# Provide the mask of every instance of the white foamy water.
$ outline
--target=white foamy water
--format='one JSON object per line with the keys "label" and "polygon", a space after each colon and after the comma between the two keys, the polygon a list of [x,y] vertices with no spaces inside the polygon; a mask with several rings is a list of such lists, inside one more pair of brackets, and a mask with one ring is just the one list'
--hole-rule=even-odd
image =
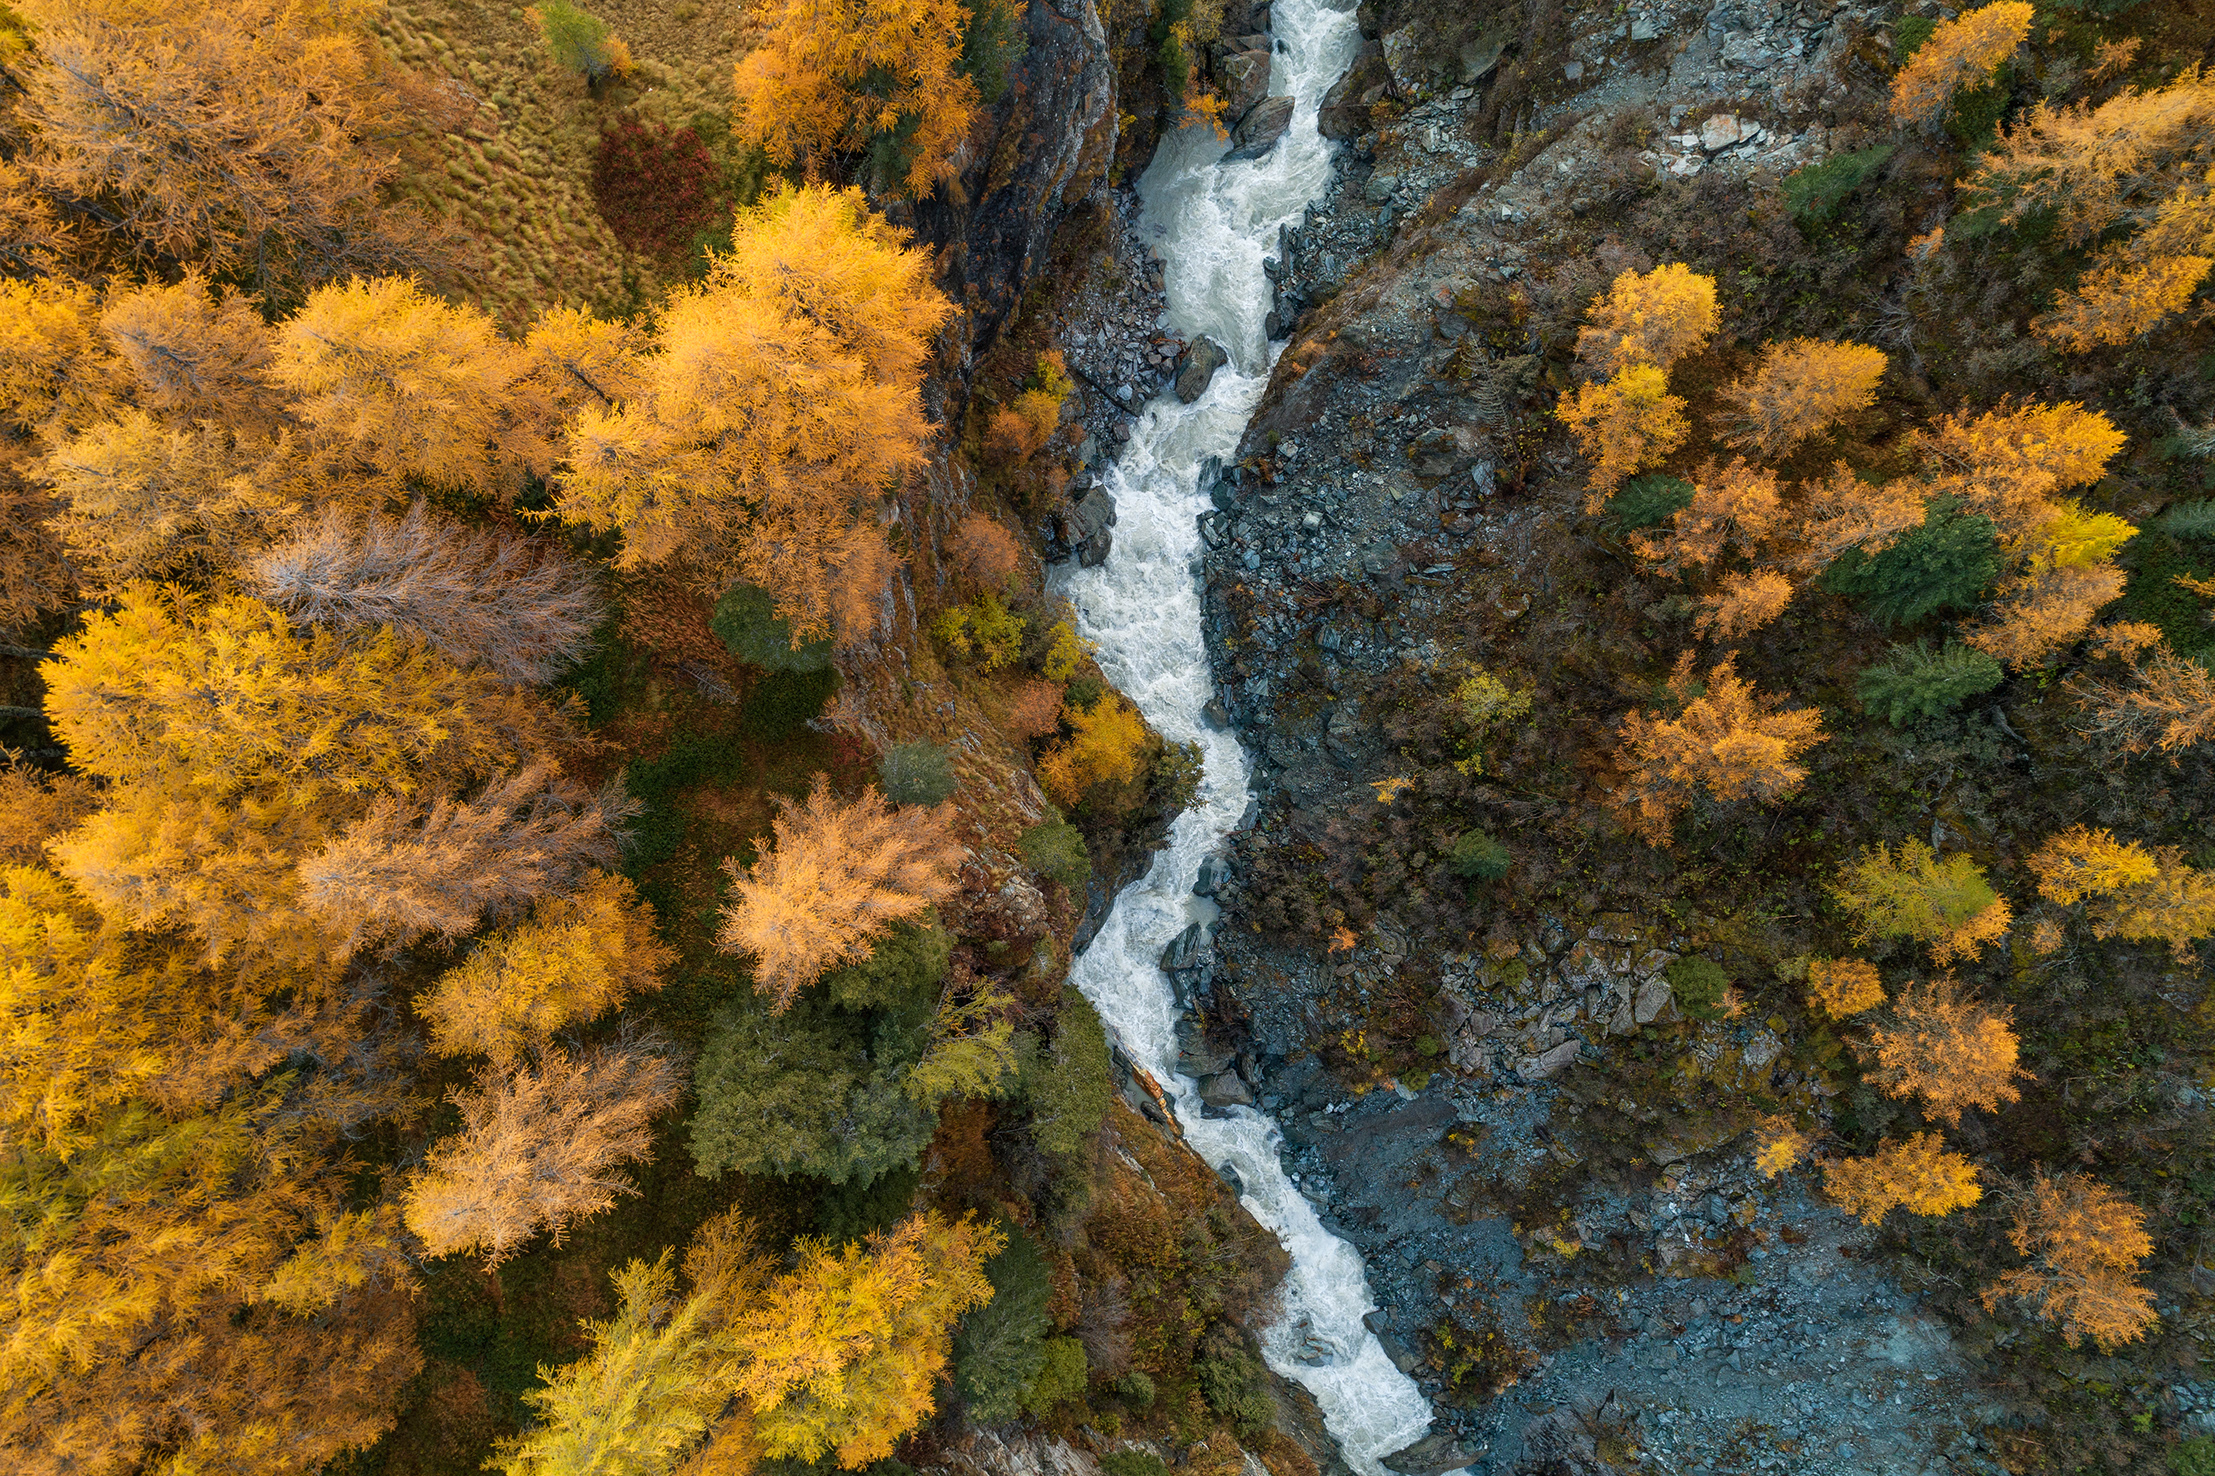
{"label": "white foamy water", "polygon": [[1190,894],[1201,862],[1239,822],[1249,802],[1247,756],[1233,733],[1211,729],[1201,714],[1214,689],[1201,634],[1197,517],[1210,507],[1197,479],[1204,458],[1230,459],[1264,389],[1276,350],[1262,331],[1272,294],[1261,264],[1275,249],[1281,224],[1296,224],[1330,179],[1330,146],[1316,131],[1320,100],[1351,62],[1360,43],[1354,17],[1308,0],[1278,0],[1271,11],[1278,40],[1271,91],[1295,97],[1294,119],[1280,144],[1260,160],[1218,163],[1224,147],[1206,127],[1188,128],[1165,142],[1140,184],[1146,230],[1163,255],[1171,320],[1181,337],[1214,337],[1232,357],[1191,407],[1164,396],[1144,411],[1122,456],[1106,476],[1119,510],[1111,557],[1104,565],[1060,578],[1107,673],[1169,740],[1198,742],[1206,763],[1197,806],[1178,819],[1146,877],[1125,889],[1071,976],[1128,1052],[1168,1093],[1191,1146],[1210,1164],[1235,1169],[1247,1208],[1279,1237],[1292,1259],[1279,1318],[1261,1340],[1269,1365],[1312,1391],[1347,1461],[1363,1476],[1385,1476],[1379,1459],[1425,1435],[1432,1412],[1415,1384],[1393,1366],[1361,1318],[1374,1307],[1360,1256],[1330,1233],[1281,1168],[1276,1124],[1253,1108],[1203,1117],[1196,1083],[1174,1072],[1176,1003],[1158,956],[1191,922],[1212,920],[1213,907]]}

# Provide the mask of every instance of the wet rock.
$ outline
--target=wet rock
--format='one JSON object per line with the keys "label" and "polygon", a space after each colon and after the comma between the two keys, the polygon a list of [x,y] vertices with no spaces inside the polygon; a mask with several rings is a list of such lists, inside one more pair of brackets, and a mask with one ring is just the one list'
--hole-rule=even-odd
{"label": "wet rock", "polygon": [[1218,1108],[1253,1105],[1253,1096],[1246,1084],[1235,1072],[1223,1071],[1200,1079],[1199,1085],[1200,1097],[1205,1106]]}
{"label": "wet rock", "polygon": [[1164,972],[1175,974],[1198,966],[1205,941],[1204,926],[1194,921],[1162,952],[1159,963]]}
{"label": "wet rock", "polygon": [[1175,392],[1181,403],[1194,403],[1206,390],[1215,372],[1230,360],[1227,351],[1212,339],[1201,337],[1188,351],[1175,380]]}
{"label": "wet rock", "polygon": [[1231,1064],[1231,1057],[1210,1046],[1199,1023],[1188,1016],[1178,1018],[1175,1027],[1175,1037],[1178,1047],[1176,1069],[1181,1074],[1200,1080],[1225,1072]]}
{"label": "wet rock", "polygon": [[1083,542],[1077,550],[1080,567],[1089,568],[1099,566],[1107,560],[1112,548],[1112,535],[1107,529],[1102,529]]}
{"label": "wet rock", "polygon": [[1227,160],[1244,160],[1257,159],[1274,147],[1289,126],[1295,101],[1290,95],[1266,98],[1247,113],[1232,134],[1232,148],[1223,156]]}
{"label": "wet rock", "polygon": [[1227,869],[1219,857],[1209,856],[1202,859],[1193,889],[1195,896],[1212,896],[1224,880]]}
{"label": "wet rock", "polygon": [[1432,1433],[1404,1448],[1382,1458],[1382,1466],[1403,1476],[1443,1476],[1447,1472],[1462,1469],[1479,1457],[1480,1452],[1463,1447],[1454,1432],[1446,1430]]}
{"label": "wet rock", "polygon": [[1222,84],[1225,104],[1224,117],[1233,123],[1242,120],[1250,110],[1266,97],[1271,77],[1271,56],[1266,48],[1242,51],[1226,58],[1218,65],[1217,74]]}
{"label": "wet rock", "polygon": [[1321,106],[1317,127],[1324,137],[1336,140],[1353,140],[1368,131],[1372,120],[1372,103],[1366,100],[1366,94],[1388,81],[1381,44],[1372,41],[1365,42],[1354,63],[1347,72],[1327,93]]}

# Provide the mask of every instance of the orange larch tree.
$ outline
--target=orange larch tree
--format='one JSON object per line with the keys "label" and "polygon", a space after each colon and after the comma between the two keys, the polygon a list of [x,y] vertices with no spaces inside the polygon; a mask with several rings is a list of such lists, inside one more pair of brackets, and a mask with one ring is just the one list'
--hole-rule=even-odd
{"label": "orange larch tree", "polygon": [[1749,554],[1761,548],[1780,526],[1782,506],[1774,474],[1736,457],[1727,464],[1710,463],[1698,473],[1693,501],[1674,515],[1670,533],[1661,537],[1641,537],[1636,545],[1640,555],[1657,561],[1660,572],[1673,574],[1712,566],[1730,546]]}
{"label": "orange larch tree", "polygon": [[1882,1005],[1886,997],[1877,969],[1864,960],[1854,958],[1834,959],[1815,958],[1809,961],[1807,984],[1808,1001],[1811,1007],[1834,1019],[1843,1019]]}
{"label": "orange larch tree", "polygon": [[2172,756],[2215,739],[2215,669],[2198,660],[2182,656],[2164,645],[2155,647],[2120,681],[2091,676],[2071,684],[2083,711],[2083,726],[2094,736],[2110,740],[2130,754],[2155,749]]}
{"label": "orange larch tree", "polygon": [[1988,1310],[2005,1300],[2022,1300],[2039,1316],[2058,1325],[2071,1342],[2090,1338],[2106,1351],[2141,1337],[2156,1322],[2152,1292],[2134,1281],[2139,1268],[2153,1248],[2142,1211],[2109,1188],[2080,1173],[2051,1178],[2041,1173],[2015,1207],[2009,1241],[2033,1264],[2005,1273],[1981,1295]]}
{"label": "orange larch tree", "polygon": [[1672,262],[1643,274],[1624,272],[1588,309],[1577,342],[1578,359],[1598,378],[1610,378],[1627,367],[1646,366],[1665,372],[1681,358],[1701,347],[1719,326],[1714,279]]}
{"label": "orange larch tree", "polygon": [[1843,416],[1871,405],[1888,360],[1881,351],[1865,345],[1798,338],[1767,346],[1753,376],[1725,388],[1720,397],[1736,414],[1733,440],[1765,456],[1778,456]]}
{"label": "orange larch tree", "polygon": [[1556,412],[1594,463],[1587,511],[1596,511],[1602,496],[1635,472],[1655,465],[1682,444],[1689,432],[1684,400],[1668,392],[1665,372],[1650,365],[1633,364],[1625,367],[1608,380],[1582,385],[1574,399],[1564,399]]}
{"label": "orange larch tree", "polygon": [[2023,0],[1998,0],[1939,25],[1893,78],[1890,107],[1895,122],[1910,126],[1933,122],[1942,115],[1959,88],[1983,86],[2029,35],[2034,8]]}
{"label": "orange larch tree", "polygon": [[[1634,711],[1623,719],[1618,757],[1627,777],[1613,804],[1626,825],[1654,845],[1667,846],[1675,817],[1696,797],[1703,794],[1724,802],[1748,799],[1768,801],[1792,792],[1807,775],[1797,757],[1824,739],[1818,710],[1777,711],[1774,702],[1737,676],[1733,659],[1727,658],[1707,673],[1704,693],[1687,702],[1676,717]],[[1681,691],[1692,684],[1689,652],[1677,667],[1674,683]]]}
{"label": "orange larch tree", "polygon": [[1991,1110],[2018,1099],[2018,1040],[2010,1025],[2010,1011],[1969,1000],[1954,980],[1941,978],[1924,985],[1907,985],[1894,1001],[1888,1016],[1873,1026],[1868,1054],[1874,1062],[1866,1078],[1892,1097],[1920,1096],[1931,1119],[1948,1124],[1957,1123],[1964,1107]]}
{"label": "orange larch tree", "polygon": [[1834,1201],[1867,1224],[1878,1224],[1892,1208],[1903,1207],[1919,1215],[1941,1216],[1977,1203],[1983,1197],[1976,1167],[1965,1156],[1945,1148],[1937,1134],[1917,1133],[1904,1140],[1885,1143],[1869,1156],[1835,1161],[1825,1168],[1825,1188]]}
{"label": "orange larch tree", "polygon": [[776,844],[748,869],[726,860],[733,891],[724,908],[716,944],[726,952],[749,954],[755,962],[755,988],[774,997],[778,1011],[788,1007],[801,989],[831,969],[869,957],[876,942],[897,923],[916,919],[955,890],[962,849],[951,835],[950,807],[890,806],[872,785],[850,804],[833,797],[826,776],[818,775],[806,803],[782,801],[773,822]]}

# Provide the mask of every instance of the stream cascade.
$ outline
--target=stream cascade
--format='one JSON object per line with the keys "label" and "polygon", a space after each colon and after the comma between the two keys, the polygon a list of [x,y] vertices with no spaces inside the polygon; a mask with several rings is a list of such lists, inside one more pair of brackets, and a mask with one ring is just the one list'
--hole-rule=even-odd
{"label": "stream cascade", "polygon": [[1199,516],[1210,508],[1200,473],[1210,458],[1230,461],[1267,384],[1277,351],[1263,330],[1272,295],[1263,263],[1330,183],[1332,146],[1317,131],[1320,99],[1352,63],[1360,42],[1355,15],[1312,0],[1280,0],[1271,8],[1277,46],[1270,93],[1295,98],[1292,122],[1276,146],[1256,160],[1227,160],[1223,140],[1203,121],[1166,138],[1139,184],[1142,233],[1165,261],[1166,326],[1186,341],[1213,338],[1230,356],[1194,404],[1159,396],[1137,416],[1126,447],[1105,476],[1119,513],[1112,555],[1102,566],[1063,574],[1058,586],[1077,606],[1081,631],[1114,683],[1169,742],[1197,742],[1205,763],[1196,805],[1179,817],[1146,875],[1123,890],[1071,975],[1131,1059],[1160,1084],[1192,1149],[1238,1184],[1244,1206],[1277,1236],[1291,1257],[1277,1320],[1260,1335],[1265,1360],[1312,1392],[1347,1463],[1363,1476],[1386,1476],[1381,1460],[1426,1435],[1433,1415],[1420,1390],[1391,1361],[1363,1319],[1375,1306],[1359,1253],[1328,1231],[1280,1163],[1281,1134],[1268,1116],[1252,1107],[1204,1109],[1196,1082],[1175,1072],[1178,1003],[1157,959],[1192,922],[1213,923],[1214,906],[1192,892],[1201,864],[1242,821],[1250,803],[1248,758],[1236,735],[1202,716],[1214,684],[1202,638]]}

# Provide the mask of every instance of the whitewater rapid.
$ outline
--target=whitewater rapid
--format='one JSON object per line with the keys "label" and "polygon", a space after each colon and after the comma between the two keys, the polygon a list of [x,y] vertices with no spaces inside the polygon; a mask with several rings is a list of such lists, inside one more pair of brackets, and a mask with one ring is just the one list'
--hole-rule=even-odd
{"label": "whitewater rapid", "polygon": [[1071,976],[1131,1057],[1165,1089],[1191,1147],[1213,1166],[1233,1168],[1247,1209],[1278,1236],[1293,1261],[1281,1293],[1281,1316],[1261,1339],[1269,1365],[1312,1391],[1347,1462],[1363,1476],[1385,1476],[1380,1459],[1424,1436],[1432,1411],[1414,1383],[1392,1364],[1362,1318],[1375,1307],[1358,1252],[1326,1230],[1278,1161],[1281,1135],[1267,1115],[1246,1107],[1203,1116],[1196,1082],[1175,1073],[1177,1005],[1157,959],[1192,921],[1213,922],[1213,906],[1191,894],[1200,864],[1241,820],[1250,802],[1248,757],[1234,735],[1202,719],[1214,687],[1203,643],[1197,517],[1210,507],[1197,479],[1205,458],[1232,459],[1279,350],[1263,332],[1272,292],[1263,268],[1285,224],[1297,224],[1330,181],[1331,146],[1316,129],[1320,100],[1353,61],[1360,41],[1354,15],[1307,0],[1277,0],[1270,12],[1278,41],[1270,93],[1295,98],[1293,120],[1281,141],[1258,161],[1219,162],[1225,145],[1203,124],[1166,139],[1139,185],[1145,232],[1164,258],[1170,327],[1187,341],[1212,337],[1231,355],[1204,395],[1189,407],[1161,396],[1142,412],[1107,480],[1119,510],[1112,555],[1105,564],[1059,577],[1106,672],[1168,740],[1198,742],[1206,764],[1196,806],[1178,819],[1147,875],[1124,890]]}

